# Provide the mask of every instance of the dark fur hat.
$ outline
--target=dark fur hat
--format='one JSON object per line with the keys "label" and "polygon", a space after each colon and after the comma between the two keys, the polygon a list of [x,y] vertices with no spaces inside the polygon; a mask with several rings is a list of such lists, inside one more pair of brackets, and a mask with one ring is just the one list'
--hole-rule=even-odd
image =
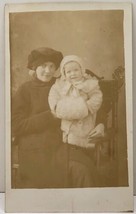
{"label": "dark fur hat", "polygon": [[46,62],[52,62],[56,65],[56,69],[58,68],[63,57],[62,53],[53,49],[45,47],[41,47],[43,48],[39,48],[32,51],[28,57],[28,64],[27,66],[29,69],[36,70],[36,68]]}

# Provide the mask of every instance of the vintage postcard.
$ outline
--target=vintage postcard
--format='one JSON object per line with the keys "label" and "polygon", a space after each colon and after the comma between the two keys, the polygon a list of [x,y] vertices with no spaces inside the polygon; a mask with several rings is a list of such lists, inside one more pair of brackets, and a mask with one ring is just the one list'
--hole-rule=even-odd
{"label": "vintage postcard", "polygon": [[5,59],[6,89],[6,212],[108,212],[133,211],[133,155],[132,88],[132,7],[130,3],[51,3],[23,4],[6,4],[5,9]]}

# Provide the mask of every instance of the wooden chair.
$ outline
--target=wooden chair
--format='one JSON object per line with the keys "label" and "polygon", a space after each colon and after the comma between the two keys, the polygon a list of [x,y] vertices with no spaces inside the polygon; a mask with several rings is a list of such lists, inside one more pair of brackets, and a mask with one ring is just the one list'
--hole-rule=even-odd
{"label": "wooden chair", "polygon": [[98,169],[100,167],[102,151],[102,149],[106,144],[106,148],[108,151],[110,160],[114,159],[115,158],[117,153],[116,149],[117,139],[116,141],[117,125],[117,116],[118,96],[118,82],[115,80],[100,80],[99,82],[101,90],[102,90],[103,94],[103,101],[102,105],[97,114],[96,123],[96,124],[103,123],[105,127],[105,132],[104,136],[100,137],[95,137],[91,139],[90,143],[95,145],[95,162]]}
{"label": "wooden chair", "polygon": [[94,145],[95,151],[95,161],[97,168],[99,168],[101,163],[102,149],[103,146],[106,145],[108,150],[109,158],[111,160],[115,159],[117,155],[117,140],[118,120],[117,122],[118,116],[118,100],[119,90],[122,86],[124,82],[124,70],[125,69],[120,66],[118,68],[113,71],[112,78],[114,79],[108,80],[104,80],[104,77],[99,77],[96,75],[91,71],[87,70],[86,72],[92,76],[95,76],[99,81],[100,88],[103,94],[103,101],[102,105],[97,114],[96,123],[96,125],[100,123],[103,123],[105,127],[105,133],[103,137],[94,137],[91,141],[92,145]]}

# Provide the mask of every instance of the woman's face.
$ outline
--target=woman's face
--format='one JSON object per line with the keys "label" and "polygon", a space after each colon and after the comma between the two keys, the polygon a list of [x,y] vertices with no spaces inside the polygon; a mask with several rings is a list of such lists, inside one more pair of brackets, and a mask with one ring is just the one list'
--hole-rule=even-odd
{"label": "woman's face", "polygon": [[45,62],[45,63],[37,67],[36,72],[37,78],[42,81],[45,82],[49,82],[52,78],[56,70],[56,67],[54,63],[52,62]]}

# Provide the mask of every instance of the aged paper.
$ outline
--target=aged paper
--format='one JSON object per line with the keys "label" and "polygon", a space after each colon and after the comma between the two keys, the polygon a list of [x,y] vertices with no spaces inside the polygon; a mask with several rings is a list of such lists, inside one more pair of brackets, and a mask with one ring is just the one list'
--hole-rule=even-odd
{"label": "aged paper", "polygon": [[[132,25],[131,3],[109,3],[43,3],[38,4],[16,4],[6,5],[5,12],[6,62],[6,162],[6,212],[102,212],[133,211],[133,153],[132,134],[133,130],[132,121]],[[48,47],[62,52],[64,56],[69,55],[78,55],[83,59],[86,70],[98,79],[103,93],[103,98],[106,94],[106,104],[107,110],[105,118],[109,118],[104,122],[101,119],[99,123],[104,123],[106,127],[109,127],[107,136],[111,138],[104,138],[103,142],[98,144],[93,156],[93,146],[91,152],[86,152],[94,157],[94,171],[90,171],[93,174],[97,173],[95,185],[82,186],[77,188],[69,186],[65,187],[63,185],[46,187],[27,183],[28,179],[24,177],[22,181],[26,180],[27,185],[18,182],[18,174],[21,168],[20,153],[22,144],[12,143],[17,139],[21,138],[22,134],[18,135],[19,137],[15,139],[12,132],[13,126],[11,119],[13,115],[11,113],[14,103],[13,99],[22,84],[29,81],[28,68],[27,70],[28,57],[31,51],[41,47]],[[23,167],[28,170],[29,157],[27,162]],[[27,151],[25,147],[23,151],[25,156]],[[35,167],[36,162],[34,158],[34,164],[31,168]],[[23,139],[29,134],[23,134]],[[35,150],[35,155],[37,155],[39,150]],[[42,176],[39,174],[37,180]],[[20,100],[17,105],[21,105]],[[102,119],[103,111],[100,115]],[[95,142],[91,144],[96,146]],[[27,122],[25,127],[27,130]],[[14,144],[14,148],[10,145]]]}

